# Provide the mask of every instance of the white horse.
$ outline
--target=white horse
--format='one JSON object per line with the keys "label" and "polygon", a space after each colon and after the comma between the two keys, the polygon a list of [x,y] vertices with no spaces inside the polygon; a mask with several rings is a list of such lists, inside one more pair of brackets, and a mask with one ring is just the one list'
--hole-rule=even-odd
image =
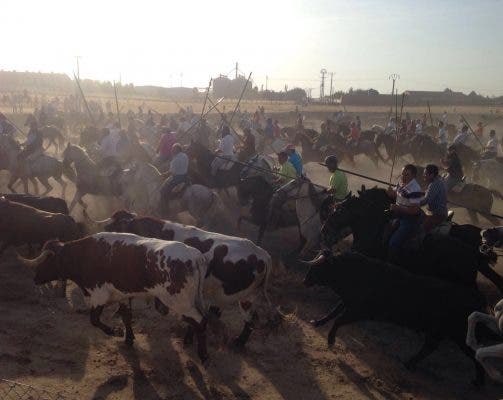
{"label": "white horse", "polygon": [[[121,197],[127,208],[135,210],[143,214],[160,215],[161,200],[161,187],[168,175],[161,174],[157,168],[151,164],[139,164],[124,172],[120,179],[123,190]],[[179,194],[178,198],[170,201],[170,213],[176,214],[183,211],[188,211],[192,217],[196,219],[198,226],[209,226],[226,219],[225,210],[222,202],[217,193],[202,185],[198,184],[191,184],[182,189],[184,192]]]}
{"label": "white horse", "polygon": [[276,202],[283,204],[290,200],[294,200],[301,235],[306,241],[298,257],[303,257],[310,251],[318,250],[319,243],[322,224],[320,214],[321,205],[328,196],[326,188],[313,184],[308,178],[302,177],[295,180],[292,180],[278,189],[274,195],[272,201],[272,208]]}
{"label": "white horse", "polygon": [[[490,377],[498,382],[503,383],[503,369],[498,369],[493,363],[498,359],[503,360],[503,299],[496,304],[494,311],[494,316],[479,312],[472,313],[468,318],[468,324],[466,344],[476,352],[475,355],[476,360],[480,362]],[[475,332],[476,325],[480,322],[484,324],[493,332],[501,337],[502,343],[497,344],[484,347],[477,343]]]}

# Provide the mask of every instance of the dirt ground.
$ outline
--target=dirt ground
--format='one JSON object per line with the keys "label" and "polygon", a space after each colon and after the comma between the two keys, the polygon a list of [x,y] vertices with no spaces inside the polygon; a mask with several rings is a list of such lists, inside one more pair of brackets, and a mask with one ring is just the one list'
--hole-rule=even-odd
{"label": "dirt ground", "polygon": [[[69,287],[67,299],[58,299],[41,292],[32,284],[33,273],[16,261],[14,249],[8,249],[0,261],[0,377],[61,394],[66,399],[320,399],[503,399],[503,387],[489,381],[483,389],[475,390],[470,383],[474,376],[473,364],[452,343],[443,343],[439,350],[422,362],[414,373],[409,371],[402,365],[421,345],[422,336],[409,330],[386,324],[363,322],[340,328],[334,349],[327,349],[326,338],[329,327],[315,329],[308,324],[309,320],[328,312],[335,295],[319,288],[306,289],[301,283],[306,268],[296,262],[288,262],[289,269],[284,274],[275,276],[270,293],[272,300],[286,310],[295,310],[295,314],[277,332],[266,337],[261,331],[254,332],[244,353],[236,353],[209,336],[210,365],[203,367],[199,362],[194,348],[184,349],[182,343],[184,325],[171,317],[162,316],[144,304],[134,303],[135,347],[127,349],[120,338],[110,338],[90,325],[88,313],[80,308],[78,289]],[[275,256],[285,254],[297,246],[297,234],[295,228],[267,233],[263,246]],[[98,218],[107,216],[118,204],[112,204],[104,198],[93,198],[90,212]],[[232,336],[240,331],[241,323],[236,308],[225,309],[222,317]],[[386,180],[390,167],[375,172],[367,159],[358,158],[359,171]],[[327,184],[328,174],[322,166],[307,164],[308,175],[317,183]],[[492,304],[499,298],[488,282],[480,278],[479,285]],[[112,308],[105,312],[104,321],[117,325],[122,324]],[[255,238],[257,228],[247,225],[237,235]],[[366,181],[349,177],[350,188],[355,192]],[[468,222],[466,211],[456,209],[455,222]],[[0,192],[5,190],[6,172],[0,172]],[[0,399],[26,399],[30,397],[2,397],[2,385],[0,381]],[[503,202],[498,202],[493,211],[503,214]],[[237,205],[229,198],[229,209],[237,214]],[[499,261],[497,271],[503,275],[503,262]],[[488,221],[481,218],[481,225],[488,226]]]}

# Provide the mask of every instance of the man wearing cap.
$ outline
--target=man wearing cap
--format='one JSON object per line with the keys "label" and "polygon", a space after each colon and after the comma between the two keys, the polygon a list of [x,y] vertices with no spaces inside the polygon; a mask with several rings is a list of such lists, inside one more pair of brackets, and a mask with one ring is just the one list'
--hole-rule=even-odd
{"label": "man wearing cap", "polygon": [[297,153],[294,145],[292,144],[288,144],[290,145],[287,145],[284,151],[288,154],[288,158],[289,162],[293,165],[296,171],[296,176],[299,177],[303,175],[303,165],[301,156]]}
{"label": "man wearing cap", "polygon": [[327,167],[327,168],[331,174],[329,182],[329,187],[328,191],[334,198],[336,202],[342,201],[348,194],[348,184],[346,175],[338,169],[338,160],[335,155],[331,155],[326,157],[323,165]]}

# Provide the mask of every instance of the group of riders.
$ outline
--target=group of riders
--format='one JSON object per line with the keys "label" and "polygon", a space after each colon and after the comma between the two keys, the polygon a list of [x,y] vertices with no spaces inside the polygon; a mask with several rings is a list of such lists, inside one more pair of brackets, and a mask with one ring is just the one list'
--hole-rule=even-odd
{"label": "group of riders", "polygon": [[[390,209],[395,216],[395,229],[389,237],[389,245],[390,257],[394,257],[406,240],[422,226],[425,231],[429,231],[447,219],[447,192],[463,180],[463,169],[456,151],[456,144],[465,144],[469,137],[468,126],[464,124],[450,146],[448,146],[446,130],[447,118],[445,112],[438,124],[438,143],[446,147],[446,155],[439,166],[446,170],[446,175],[442,178],[439,173],[440,167],[433,164],[427,165],[424,171],[424,180],[429,184],[425,194],[417,181],[417,168],[410,164],[403,168],[400,180],[396,186],[388,189],[388,195],[397,201]],[[170,176],[161,187],[162,199],[169,199],[174,188],[179,184],[189,182],[189,158],[181,143],[185,133],[194,125],[198,126],[190,136],[208,148],[211,131],[205,119],[195,121],[194,115],[188,111],[180,114],[178,118],[162,116],[160,124],[156,126],[151,110],[144,118],[144,126],[160,132],[153,136],[158,138],[157,155],[153,163],[158,167],[165,166]],[[219,138],[211,167],[211,176],[215,176],[222,167],[236,161],[245,161],[256,154],[255,136],[251,130],[261,130],[266,138],[273,139],[282,135],[278,120],[265,117],[264,109],[259,109],[252,115],[243,114],[241,125],[244,133],[242,137],[234,133],[224,117],[217,130]],[[133,113],[128,113],[129,124],[126,131],[122,131],[119,124],[110,116],[109,122],[104,129],[99,145],[102,161],[106,164],[117,157],[118,147],[124,138],[138,137],[137,117]],[[301,157],[294,144],[288,144],[276,152],[279,165],[273,184],[278,187],[305,174]],[[328,193],[332,196],[337,208],[337,203],[344,200],[348,194],[348,182],[346,176],[338,167],[339,162],[335,154],[325,158],[324,165],[330,173]],[[32,118],[30,122],[26,141],[22,145],[23,149],[18,156],[20,168],[26,168],[29,160],[43,154],[43,137],[36,118]],[[407,114],[400,126],[398,134],[422,133],[425,125],[426,116],[421,120],[413,120]],[[348,123],[348,132],[345,137],[349,145],[356,146],[360,140],[362,125],[361,119],[357,116],[355,120]],[[491,130],[482,158],[496,157],[498,152],[498,143],[495,131]],[[15,136],[16,128],[4,115],[0,113],[0,134]],[[396,133],[396,123],[392,117],[385,129],[385,133]],[[304,119],[299,112],[295,128],[300,131],[304,129]],[[336,122],[343,120],[345,116],[340,112],[333,116]],[[421,210],[422,205],[428,205],[429,214],[425,215]],[[238,137],[242,143],[235,143]]]}

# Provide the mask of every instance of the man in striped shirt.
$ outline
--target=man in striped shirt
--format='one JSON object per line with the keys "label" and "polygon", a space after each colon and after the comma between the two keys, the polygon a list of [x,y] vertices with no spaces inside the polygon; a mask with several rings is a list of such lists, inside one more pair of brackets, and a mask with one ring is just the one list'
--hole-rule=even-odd
{"label": "man in striped shirt", "polygon": [[421,192],[421,188],[416,180],[417,168],[411,164],[406,164],[402,170],[401,178],[395,190],[390,187],[387,192],[389,197],[396,200],[396,204],[392,204],[390,208],[396,217],[398,224],[398,228],[394,231],[389,240],[388,247],[388,258],[390,262],[395,262],[400,256],[402,245],[409,239],[419,232],[421,218],[420,201],[424,194]]}
{"label": "man in striped shirt", "polygon": [[433,228],[446,220],[448,211],[447,208],[447,194],[444,182],[439,175],[439,168],[435,165],[430,164],[426,166],[423,174],[425,181],[429,183],[425,196],[420,202],[420,206],[427,205],[430,214],[426,215],[424,221],[423,225],[425,232],[429,232]]}

